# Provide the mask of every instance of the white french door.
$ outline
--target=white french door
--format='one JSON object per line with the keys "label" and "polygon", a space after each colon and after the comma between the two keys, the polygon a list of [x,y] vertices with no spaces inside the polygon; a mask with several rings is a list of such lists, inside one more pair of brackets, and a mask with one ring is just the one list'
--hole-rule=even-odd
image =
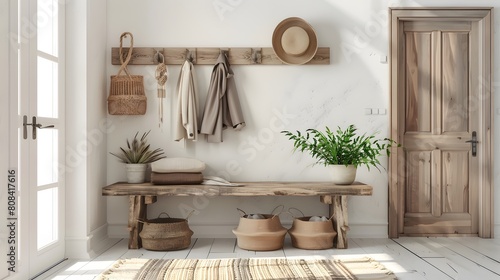
{"label": "white french door", "polygon": [[10,51],[9,56],[10,142],[9,166],[17,170],[17,222],[17,258],[18,266],[12,279],[26,279],[31,278],[64,259],[64,176],[62,172],[64,164],[64,58],[63,46],[64,8],[61,0],[9,0]]}

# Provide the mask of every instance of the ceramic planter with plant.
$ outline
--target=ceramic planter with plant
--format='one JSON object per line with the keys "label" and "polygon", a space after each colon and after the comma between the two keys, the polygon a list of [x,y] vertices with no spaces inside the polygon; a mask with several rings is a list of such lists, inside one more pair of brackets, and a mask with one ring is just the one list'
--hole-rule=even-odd
{"label": "ceramic planter with plant", "polygon": [[136,133],[132,141],[126,140],[127,146],[126,148],[120,147],[121,153],[117,154],[113,153],[109,153],[115,156],[119,159],[126,164],[127,178],[127,183],[143,183],[145,180],[145,175],[147,167],[147,164],[166,157],[163,150],[160,148],[154,149],[156,150],[151,150],[150,145],[146,142],[149,131],[146,133],[144,133],[140,139],[137,138],[139,132]]}
{"label": "ceramic planter with plant", "polygon": [[281,131],[294,142],[294,151],[309,152],[313,158],[317,160],[315,164],[320,164],[332,167],[333,181],[336,184],[352,184],[355,179],[357,167],[364,165],[369,169],[375,167],[380,170],[379,156],[383,154],[390,156],[390,148],[397,143],[389,138],[377,139],[375,135],[357,134],[357,130],[354,125],[350,125],[347,129],[343,130],[339,127],[336,131],[332,131],[327,126],[325,132],[314,129],[307,129],[305,133],[298,131],[295,134],[289,131]]}

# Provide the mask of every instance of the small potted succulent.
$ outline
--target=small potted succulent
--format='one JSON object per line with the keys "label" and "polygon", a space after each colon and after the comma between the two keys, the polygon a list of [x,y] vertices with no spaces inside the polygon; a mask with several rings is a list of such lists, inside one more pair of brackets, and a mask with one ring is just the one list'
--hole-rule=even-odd
{"label": "small potted succulent", "polygon": [[393,140],[388,138],[378,139],[375,135],[357,134],[357,130],[354,125],[349,125],[347,129],[343,130],[339,127],[335,132],[326,127],[325,133],[316,129],[307,129],[305,133],[298,131],[295,134],[289,131],[281,131],[294,142],[294,151],[298,150],[302,152],[306,151],[310,153],[312,157],[316,159],[316,164],[321,164],[327,166],[332,166],[333,180],[335,184],[352,184],[355,179],[357,167],[364,165],[369,169],[372,167],[379,169],[380,164],[378,157],[382,154],[389,156],[391,147],[397,143]]}
{"label": "small potted succulent", "polygon": [[163,149],[159,148],[152,150],[150,148],[150,144],[147,143],[147,137],[150,131],[146,132],[148,133],[144,133],[140,139],[137,139],[139,132],[136,133],[132,141],[126,140],[127,146],[126,148],[120,147],[121,153],[117,154],[113,153],[109,153],[115,156],[121,161],[126,164],[127,176],[127,183],[143,183],[145,180],[145,175],[147,167],[147,164],[166,157],[164,153]]}

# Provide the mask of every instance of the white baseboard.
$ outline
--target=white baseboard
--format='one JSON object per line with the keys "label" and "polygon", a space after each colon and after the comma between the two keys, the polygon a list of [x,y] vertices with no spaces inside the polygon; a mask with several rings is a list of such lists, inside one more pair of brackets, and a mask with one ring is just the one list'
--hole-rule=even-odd
{"label": "white baseboard", "polygon": [[88,236],[81,238],[70,237],[66,237],[66,257],[74,259],[82,259],[86,260],[94,258],[111,247],[116,241],[109,238],[107,231],[109,225],[105,224],[91,232]]}
{"label": "white baseboard", "polygon": [[91,259],[91,257],[88,249],[89,237],[78,238],[74,237],[66,237],[66,256],[67,258],[76,259]]}
{"label": "white baseboard", "polygon": [[116,240],[110,239],[107,232],[107,228],[108,228],[107,224],[105,224],[91,232],[90,237],[89,243],[90,255],[92,258],[99,255],[104,252],[108,249],[112,247],[116,242]]}
{"label": "white baseboard", "polygon": [[[235,237],[232,231],[237,225],[189,225],[189,226],[194,233],[192,238],[231,238]],[[354,224],[349,226],[350,229],[348,233],[349,238],[388,238],[388,224]],[[108,238],[129,238],[128,226],[124,224],[110,224],[108,227]],[[292,226],[283,222],[283,226],[288,229]]]}

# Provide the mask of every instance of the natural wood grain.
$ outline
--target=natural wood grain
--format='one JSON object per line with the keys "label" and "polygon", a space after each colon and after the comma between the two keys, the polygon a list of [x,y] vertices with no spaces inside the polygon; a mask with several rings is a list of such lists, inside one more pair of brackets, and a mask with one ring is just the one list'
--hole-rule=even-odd
{"label": "natural wood grain", "polygon": [[431,61],[430,57],[431,51],[431,32],[405,32],[406,44],[406,98],[407,102],[406,109],[406,131],[431,132],[431,112],[429,109],[431,106]]}
{"label": "natural wood grain", "polygon": [[[404,121],[400,121],[400,117],[404,120],[405,96],[397,93],[404,93],[406,84],[402,82],[406,80],[405,67],[404,63],[405,59],[404,44],[404,22],[398,19],[398,11],[390,8],[390,23],[389,27],[391,36],[390,45],[390,77],[391,93],[390,97],[391,119],[391,127],[390,132],[391,138],[395,140],[399,143],[402,143],[402,138],[405,125]],[[389,163],[389,209],[388,213],[389,221],[388,229],[390,238],[397,238],[399,234],[403,229],[404,211],[400,211],[404,208],[405,184],[403,175],[405,166],[405,155],[401,148],[391,147],[391,155]]]}
{"label": "natural wood grain", "polygon": [[157,200],[157,196],[145,196],[145,204],[152,204],[156,202]]}
{"label": "natural wood grain", "polygon": [[469,102],[469,66],[469,33],[446,32],[442,32],[442,48],[441,53],[443,54],[442,65],[442,81],[443,85],[442,98],[442,132],[467,132],[469,124],[469,110],[468,106]]}
{"label": "natural wood grain", "polygon": [[407,173],[406,187],[407,185],[406,194],[406,210],[410,212],[425,212],[427,213],[431,211],[431,153],[426,151],[413,151],[407,153],[407,160],[406,164],[407,168],[406,175]]}
{"label": "natural wood grain", "polygon": [[467,234],[472,235],[471,230],[471,221],[469,213],[443,213],[440,217],[436,217],[429,213],[406,213],[405,217],[404,236],[418,236],[418,234],[424,234],[427,236],[431,234]]}
{"label": "natural wood grain", "polygon": [[347,231],[349,230],[348,221],[347,196],[332,196],[331,199],[332,203],[330,205],[330,216],[333,216],[332,220],[334,225],[334,229],[336,230],[337,234],[334,238],[334,247],[340,249],[347,249],[348,247]]}
{"label": "natural wood grain", "polygon": [[[469,195],[464,196],[463,185],[469,186],[468,181],[463,183],[464,176],[468,179],[469,172],[477,172],[477,170],[469,170],[469,165],[460,165],[455,159],[457,149],[467,154],[470,147],[464,140],[469,137],[468,126],[469,114],[475,114],[462,107],[467,106],[469,98],[468,75],[469,57],[468,53],[469,33],[459,33],[446,30],[451,25],[438,22],[425,22],[425,24],[412,24],[412,32],[406,32],[407,72],[420,73],[428,73],[429,79],[422,85],[416,77],[407,84],[407,97],[413,100],[406,108],[406,126],[403,144],[407,152],[406,183],[406,203],[403,234],[417,234],[458,233],[473,234],[471,225],[473,219],[479,219],[469,211]],[[415,156],[427,155],[429,164],[427,171],[423,171]],[[446,220],[457,216],[442,215],[445,213],[461,214],[460,226],[456,221]],[[423,115],[427,124],[423,126],[412,118],[419,118]],[[425,41],[428,51],[421,50],[418,40]],[[451,169],[467,175],[455,175],[451,178]],[[425,34],[424,39],[415,36],[415,34]],[[432,29],[432,25],[434,29],[430,35],[427,30]],[[472,124],[477,128],[477,123]]]}
{"label": "natural wood grain", "polygon": [[[182,65],[190,52],[192,56],[194,65],[214,65],[222,48],[163,48],[141,47],[134,47],[132,53],[132,57],[128,65],[156,65],[159,61],[155,61],[155,55],[158,51],[163,54],[167,65]],[[227,53],[230,65],[277,65],[284,64],[275,54],[273,48],[227,48]],[[330,47],[319,47],[314,57],[306,64],[315,65],[326,65],[330,64]],[[114,47],[111,51],[111,61],[112,65],[120,65],[119,48]],[[125,57],[130,48],[123,48],[123,54]],[[253,54],[259,50],[261,53],[260,57]]]}
{"label": "natural wood grain", "polygon": [[371,186],[357,182],[355,182],[351,185],[336,185],[330,182],[235,182],[243,186],[237,187],[211,186],[207,185],[153,185],[149,183],[137,184],[117,183],[107,186],[102,189],[102,194],[114,196],[126,195],[157,196],[161,195],[172,196],[310,196],[333,195],[372,195],[373,189]]}
{"label": "natural wood grain", "polygon": [[[482,77],[479,87],[483,93],[482,98],[482,109],[481,119],[483,130],[482,152],[483,162],[481,162],[482,172],[478,175],[483,183],[480,194],[480,216],[483,217],[485,222],[481,222],[479,226],[479,235],[485,237],[493,237],[494,218],[493,214],[494,206],[493,165],[493,141],[494,129],[492,117],[492,113],[495,111],[494,107],[495,102],[492,102],[492,87],[491,83],[493,79],[493,68],[492,64],[493,58],[493,32],[492,28],[493,24],[492,14],[490,11],[478,25],[483,34],[481,49],[480,53],[485,55],[476,60],[482,67],[481,71],[477,77]],[[471,34],[471,38],[474,40],[476,36],[481,36],[478,34]],[[474,47],[478,47],[476,44]]]}
{"label": "natural wood grain", "polygon": [[408,150],[422,150],[429,151],[437,149],[462,150],[470,150],[470,143],[466,143],[465,141],[469,140],[471,136],[467,133],[445,134],[436,135],[420,134],[412,134],[414,133],[405,135],[404,139],[405,143],[404,147]]}
{"label": "natural wood grain", "polygon": [[442,154],[442,163],[443,173],[442,177],[443,181],[443,212],[448,213],[462,213],[460,212],[469,213],[469,163],[469,153],[466,151],[444,151]]}
{"label": "natural wood grain", "polygon": [[133,249],[137,249],[142,247],[141,240],[139,236],[140,231],[142,230],[143,224],[138,221],[146,219],[147,209],[145,202],[144,196],[132,195],[129,198],[129,212],[128,225],[130,233],[129,242],[129,248]]}
{"label": "natural wood grain", "polygon": [[431,151],[432,159],[432,165],[431,170],[432,174],[431,187],[433,195],[432,194],[431,201],[432,207],[431,214],[435,217],[441,217],[443,211],[442,202],[442,184],[443,182],[442,177],[442,173],[440,169],[442,165],[442,153],[440,149],[435,149]]}
{"label": "natural wood grain", "polygon": [[442,135],[442,107],[435,104],[441,104],[442,100],[442,87],[443,83],[442,78],[442,31],[437,28],[432,32],[431,69],[433,74],[431,84],[431,92],[433,103],[429,110],[431,113],[431,131],[433,135]]}
{"label": "natural wood grain", "polygon": [[[486,105],[483,109],[477,108],[481,105],[481,108],[491,95],[491,91],[484,96],[485,100],[471,100],[469,106],[470,110],[477,110],[482,111],[482,115],[474,116],[479,119],[472,118],[470,121],[479,123],[485,129],[481,139],[481,143],[484,153],[479,152],[480,156],[485,160],[481,161],[469,161],[470,168],[474,170],[480,170],[484,167],[484,171],[476,173],[469,174],[470,182],[483,182],[478,186],[479,192],[470,192],[470,209],[483,219],[472,220],[472,231],[479,231],[479,236],[484,237],[492,237],[494,222],[490,214],[493,213],[491,197],[495,197],[491,194],[492,188],[491,174],[488,167],[492,166],[491,157],[491,138],[486,131],[490,124],[490,114],[495,111]],[[478,31],[483,30],[484,36],[484,43],[482,52],[477,44],[470,44],[470,59],[471,63],[469,81],[470,88],[488,92],[490,85],[483,79],[474,79],[471,77],[488,77],[489,71],[482,68],[483,63],[490,64],[489,58],[483,62],[482,53],[487,50],[490,45],[487,41],[490,34],[487,29],[488,24],[485,22],[472,22],[472,32],[470,34],[470,40],[474,42],[483,41],[482,36]],[[483,54],[489,57],[488,53]],[[485,212],[481,211],[485,208]]]}
{"label": "natural wood grain", "polygon": [[454,31],[458,32],[462,31],[467,33],[471,28],[472,23],[469,21],[447,21],[437,20],[435,21],[407,21],[404,25],[405,31],[429,32],[436,31],[436,22],[440,22],[439,23],[440,28],[445,29],[449,31]]}
{"label": "natural wood grain", "polygon": [[[491,83],[492,71],[491,8],[451,8],[395,8],[390,10],[391,34],[391,137],[403,145],[404,153],[396,148],[392,154],[390,170],[389,205],[389,236],[394,237],[406,234],[416,235],[455,234],[477,234],[488,238],[492,232],[492,147],[491,136],[492,120]],[[430,98],[418,96],[418,91],[425,88],[420,81],[420,68],[415,71],[415,66],[427,68],[421,49],[425,36],[416,34],[430,34]],[[411,156],[421,153],[431,153],[431,211],[420,213],[416,211],[425,208],[424,202],[428,196],[428,189],[419,186],[430,175],[421,172],[421,167],[411,163],[417,160]],[[478,157],[470,157],[470,144],[464,142],[471,139],[471,131],[478,131]],[[426,112],[430,119],[430,132],[421,130],[420,119],[422,115],[418,108],[428,108]],[[409,194],[418,188],[423,199]],[[457,225],[457,220],[448,214],[460,215],[461,225]],[[416,169],[407,174],[409,166]],[[425,234],[425,226],[431,230]],[[427,218],[418,217],[421,213]],[[409,209],[416,212],[404,212]]]}

